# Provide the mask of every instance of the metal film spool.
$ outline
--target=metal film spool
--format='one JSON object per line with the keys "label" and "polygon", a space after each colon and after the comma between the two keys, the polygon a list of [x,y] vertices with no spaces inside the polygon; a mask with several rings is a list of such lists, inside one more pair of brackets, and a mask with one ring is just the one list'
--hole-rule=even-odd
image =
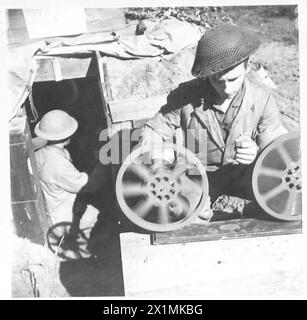
{"label": "metal film spool", "polygon": [[256,162],[253,173],[252,184],[255,197],[258,203],[265,212],[274,217],[286,221],[301,220],[302,210],[302,182],[301,173],[300,150],[300,136],[298,132],[293,132],[282,135],[266,147],[262,152]]}
{"label": "metal film spool", "polygon": [[140,147],[134,150],[124,161],[118,173],[116,181],[116,194],[119,205],[125,215],[135,224],[144,229],[157,232],[164,232],[178,229],[190,223],[203,209],[208,198],[208,183],[206,171],[199,159],[190,151],[183,147],[170,144],[163,145],[164,150],[173,152],[177,161],[172,163],[162,164],[158,167],[152,167],[150,163],[152,152],[155,152],[155,147],[151,146]]}

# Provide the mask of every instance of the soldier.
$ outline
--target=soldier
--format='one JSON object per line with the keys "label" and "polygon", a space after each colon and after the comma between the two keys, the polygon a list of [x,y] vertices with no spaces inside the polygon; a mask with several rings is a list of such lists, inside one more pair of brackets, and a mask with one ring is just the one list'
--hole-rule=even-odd
{"label": "soldier", "polygon": [[[250,57],[260,45],[260,41],[254,34],[233,25],[222,25],[206,31],[199,41],[192,70],[193,80],[182,83],[168,95],[166,104],[160,110],[144,127],[141,137],[140,144],[146,145],[152,143],[157,143],[169,140],[173,136],[176,129],[180,128],[185,132],[192,128],[195,133],[196,153],[206,167],[209,184],[209,194],[211,201],[199,218],[205,220],[210,220],[212,216],[211,206],[220,194],[231,195],[254,200],[251,183],[251,176],[254,163],[259,152],[273,140],[288,131],[281,124],[279,112],[270,92],[249,81],[246,76],[250,68]],[[207,146],[204,154],[200,151],[205,144]]]}
{"label": "soldier", "polygon": [[82,227],[94,225],[98,212],[93,206],[80,205],[76,201],[77,195],[88,182],[88,175],[84,172],[78,171],[71,161],[69,152],[66,148],[70,141],[70,137],[75,133],[78,127],[77,121],[62,110],[52,110],[44,115],[39,123],[35,126],[35,132],[37,136],[48,141],[47,145],[35,152],[45,203],[46,211],[53,225],[62,222],[71,222],[73,218],[73,213],[81,218],[85,210],[86,210],[82,223]]}

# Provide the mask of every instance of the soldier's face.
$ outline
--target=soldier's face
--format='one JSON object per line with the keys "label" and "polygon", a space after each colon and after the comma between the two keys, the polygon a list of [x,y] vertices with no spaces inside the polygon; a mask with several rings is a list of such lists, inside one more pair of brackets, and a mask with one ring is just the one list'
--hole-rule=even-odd
{"label": "soldier's face", "polygon": [[209,80],[211,84],[221,98],[230,98],[234,96],[242,86],[244,80],[249,68],[249,62],[243,62],[238,65],[232,68],[222,72],[209,76]]}

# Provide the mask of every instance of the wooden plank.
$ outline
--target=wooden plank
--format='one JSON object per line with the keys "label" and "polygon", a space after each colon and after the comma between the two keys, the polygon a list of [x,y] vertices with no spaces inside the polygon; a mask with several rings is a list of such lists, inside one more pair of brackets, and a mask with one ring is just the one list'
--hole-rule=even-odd
{"label": "wooden plank", "polygon": [[28,154],[27,145],[25,144],[16,144],[10,146],[11,182],[11,199],[13,203],[23,201],[32,201],[37,199],[37,187],[35,184],[33,176],[34,175],[29,172],[31,164],[30,165],[31,161]]}
{"label": "wooden plank", "polygon": [[97,79],[99,86],[100,100],[100,104],[102,113],[102,128],[110,130],[112,124],[109,112],[109,110],[107,107],[107,103],[106,99],[107,99],[106,93],[106,89],[104,84],[105,82],[104,78],[103,61],[101,56],[99,52],[95,50],[93,61],[94,59],[96,69],[97,71]]}
{"label": "wooden plank", "polygon": [[[102,83],[104,86],[105,90],[104,90],[106,97],[106,101],[112,101],[113,99],[111,87],[110,83],[109,78],[106,61],[105,57],[101,57],[101,66],[99,69],[100,72],[103,72],[103,75],[101,74],[101,80],[104,82]],[[103,79],[102,77],[103,76]]]}
{"label": "wooden plank", "polygon": [[56,81],[57,79],[54,69],[54,60],[56,60],[61,72],[61,77],[63,81],[65,79],[82,78],[94,76],[97,76],[97,69],[92,61],[92,57],[82,58],[77,58],[49,57],[38,57],[37,60],[38,67],[35,82],[50,81]]}
{"label": "wooden plank", "polygon": [[31,139],[29,126],[25,116],[21,117],[15,118],[13,123],[11,124],[10,133],[10,145],[11,189],[11,198],[13,202],[36,200],[38,191],[39,183],[35,179],[33,169],[33,163],[35,162],[34,155],[31,144]]}
{"label": "wooden plank", "polygon": [[11,184],[11,204],[17,236],[28,238],[33,242],[43,244],[45,240],[45,234],[49,227],[49,223],[45,212],[41,187],[38,175],[38,171],[31,138],[29,126],[26,117],[20,117],[19,119],[15,118],[10,127],[10,162]]}
{"label": "wooden plank", "polygon": [[[37,63],[37,71],[36,76],[34,81],[36,82],[47,81],[55,81],[55,76],[53,66],[53,60],[54,58],[37,57],[36,61]],[[61,58],[56,58],[59,59],[63,59]],[[79,72],[79,67],[78,70],[77,72]]]}
{"label": "wooden plank", "polygon": [[15,144],[26,143],[29,137],[29,130],[25,128],[28,126],[28,125],[26,116],[20,116],[22,117],[17,117],[13,118],[11,122],[9,124],[9,141],[10,145]]}
{"label": "wooden plank", "polygon": [[271,221],[256,219],[238,219],[234,220],[211,222],[208,225],[192,224],[181,229],[163,233],[157,233],[153,236],[152,241],[153,244],[182,243],[197,241],[219,240],[223,239],[246,238],[263,236],[280,235],[287,234],[302,233],[302,221],[285,222],[281,221]]}
{"label": "wooden plank", "polygon": [[137,121],[135,120],[147,119],[151,118],[166,102],[166,95],[157,96],[146,98],[135,98],[112,101],[109,101],[109,107],[111,115],[113,122],[118,122],[130,120]]}
{"label": "wooden plank", "polygon": [[28,239],[35,243],[44,245],[46,238],[46,230],[43,229],[42,226],[41,216],[37,214],[41,209],[41,202],[37,200],[32,201],[13,203],[11,204],[15,228],[17,236]]}
{"label": "wooden plank", "polygon": [[237,239],[226,241],[214,241],[206,242],[202,241],[182,244],[170,244],[158,246],[151,246],[144,238],[144,234],[140,240],[140,235],[133,233],[125,233],[120,235],[125,290],[126,296],[147,298],[160,297],[166,298],[173,297],[211,299],[220,298],[232,299],[236,298],[257,296],[274,298],[284,296],[298,296],[303,294],[303,285],[304,263],[303,259],[304,245],[303,236],[298,234],[283,236]]}

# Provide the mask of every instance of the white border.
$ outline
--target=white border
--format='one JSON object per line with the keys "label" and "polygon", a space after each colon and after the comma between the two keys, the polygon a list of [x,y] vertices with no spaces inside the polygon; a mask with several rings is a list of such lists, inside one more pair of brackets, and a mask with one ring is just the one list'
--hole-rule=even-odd
{"label": "white border", "polygon": [[[243,4],[242,1],[202,0],[180,0],[176,1],[164,0],[119,0],[115,1],[105,0],[64,0],[43,1],[41,0],[1,0],[0,7],[0,34],[3,32],[4,20],[2,9],[9,8],[32,8],[51,7],[55,6],[60,7],[85,7],[89,8],[110,7],[127,7],[131,6],[136,7],[179,6],[218,6],[251,5],[299,5],[299,27],[300,73],[300,103],[302,144],[301,142],[303,173],[303,184],[305,185],[306,170],[305,166],[306,162],[306,127],[307,87],[307,64],[306,60],[307,54],[307,31],[306,27],[307,7],[307,1],[302,0],[256,1],[245,0]],[[0,298],[9,298],[11,294],[10,281],[10,249],[8,244],[10,236],[9,228],[10,224],[9,215],[5,216],[6,213],[11,212],[10,203],[9,161],[8,144],[8,130],[5,98],[1,97],[2,112],[0,129],[1,133],[0,145],[1,149],[0,159],[2,171],[1,174],[1,201],[0,224],[0,243],[2,244],[0,270]],[[306,249],[301,253],[305,258],[304,262],[305,268],[305,285],[304,298],[307,298],[307,279],[306,272],[307,260]],[[3,83],[5,73],[3,69],[6,65],[3,61],[4,57],[1,53],[2,66],[1,79]],[[305,211],[306,197],[306,192],[303,191],[303,204]],[[304,211],[303,219],[304,227],[306,222],[306,215]],[[304,232],[304,244],[306,248],[306,232]],[[109,299],[108,298],[88,298],[94,300]],[[1,52],[3,51],[3,43],[0,43]],[[114,297],[113,300],[122,300],[123,298],[118,298]],[[77,298],[70,298],[74,300],[80,300]],[[0,39],[4,39],[1,35]]]}

